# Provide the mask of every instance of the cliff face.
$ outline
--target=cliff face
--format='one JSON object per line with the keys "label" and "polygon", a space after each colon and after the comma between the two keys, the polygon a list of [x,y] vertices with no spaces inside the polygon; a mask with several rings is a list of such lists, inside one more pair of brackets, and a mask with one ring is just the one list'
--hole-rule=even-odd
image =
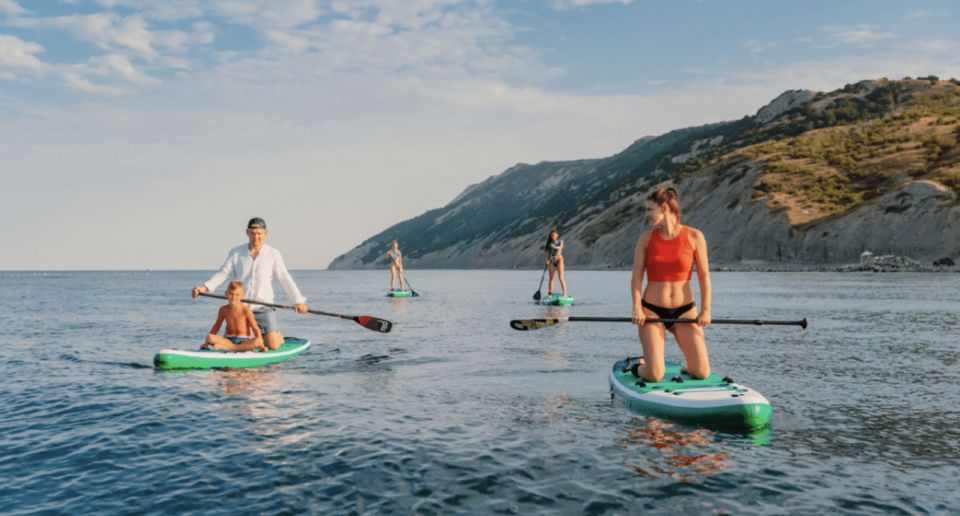
{"label": "cliff face", "polygon": [[750,118],[686,129],[640,139],[617,155],[602,159],[517,165],[467,189],[449,204],[393,226],[331,262],[330,268],[377,268],[390,240],[399,239],[408,268],[537,268],[543,263],[543,243],[550,228],[558,227],[566,243],[565,254],[570,267],[609,268],[630,267],[637,237],[648,228],[643,217],[645,196],[651,188],[669,179],[681,193],[684,222],[705,231],[713,265],[750,261],[815,264],[855,263],[863,251],[907,256],[924,262],[960,255],[960,204],[956,198],[960,182],[960,87],[955,82],[930,80],[864,81],[827,94],[802,91],[787,91]]}

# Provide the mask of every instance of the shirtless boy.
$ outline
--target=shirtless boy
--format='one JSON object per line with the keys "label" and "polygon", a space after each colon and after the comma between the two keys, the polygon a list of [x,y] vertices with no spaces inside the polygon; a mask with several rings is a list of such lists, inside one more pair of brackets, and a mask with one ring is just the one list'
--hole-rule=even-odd
{"label": "shirtless boy", "polygon": [[[249,351],[254,350],[267,351],[262,338],[261,331],[254,317],[252,310],[241,302],[244,294],[243,281],[232,281],[227,288],[226,293],[228,304],[221,306],[218,312],[218,317],[200,349],[208,349],[211,345],[215,350],[234,351]],[[224,337],[218,335],[221,325],[226,321],[226,329]]]}

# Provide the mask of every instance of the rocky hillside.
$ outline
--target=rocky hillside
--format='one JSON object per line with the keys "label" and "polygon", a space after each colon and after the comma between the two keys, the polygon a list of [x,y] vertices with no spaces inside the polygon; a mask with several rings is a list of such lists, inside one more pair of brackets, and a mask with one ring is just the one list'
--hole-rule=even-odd
{"label": "rocky hillside", "polygon": [[645,196],[652,187],[669,180],[680,190],[684,222],[704,230],[710,244],[712,263],[718,265],[758,261],[770,264],[832,264],[857,262],[862,251],[905,256],[923,262],[960,257],[960,145],[960,81],[932,78],[862,81],[829,93],[787,91],[753,115],[740,120],[678,130],[660,136],[642,138],[617,155],[602,159],[518,165],[469,188],[447,205],[398,224],[374,236],[332,262],[330,268],[378,268],[390,240],[398,239],[405,254],[405,266],[417,268],[538,268],[543,261],[542,247],[548,228],[559,227],[566,244],[565,254],[569,267],[618,268],[630,266],[637,237],[648,228],[643,217]]}

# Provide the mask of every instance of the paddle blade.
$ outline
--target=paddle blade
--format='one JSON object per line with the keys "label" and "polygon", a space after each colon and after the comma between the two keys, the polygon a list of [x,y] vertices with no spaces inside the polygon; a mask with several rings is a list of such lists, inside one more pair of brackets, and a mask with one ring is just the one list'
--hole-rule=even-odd
{"label": "paddle blade", "polygon": [[361,315],[354,319],[357,323],[370,330],[382,333],[389,333],[392,328],[392,322],[382,319],[370,316],[365,316]]}
{"label": "paddle blade", "polygon": [[513,329],[521,331],[534,330],[545,328],[564,321],[560,319],[527,319],[525,320],[511,320],[510,325]]}
{"label": "paddle blade", "polygon": [[541,299],[541,291],[538,290],[533,296],[533,300],[538,303]]}

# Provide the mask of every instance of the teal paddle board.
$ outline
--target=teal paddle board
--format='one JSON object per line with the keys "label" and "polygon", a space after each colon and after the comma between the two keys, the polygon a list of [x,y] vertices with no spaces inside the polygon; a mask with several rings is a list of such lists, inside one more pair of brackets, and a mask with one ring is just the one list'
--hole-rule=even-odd
{"label": "teal paddle board", "polygon": [[291,337],[286,337],[282,346],[277,349],[264,352],[249,351],[237,352],[232,351],[204,350],[163,349],[154,356],[155,367],[163,370],[180,369],[246,368],[261,366],[286,361],[306,351],[311,345],[309,340]]}
{"label": "teal paddle board", "polygon": [[563,306],[570,305],[574,305],[574,297],[570,296],[563,296],[560,294],[551,294],[542,300],[540,304],[546,305]]}
{"label": "teal paddle board", "polygon": [[711,374],[707,379],[696,379],[680,371],[680,364],[666,363],[666,371],[661,382],[648,382],[633,375],[628,366],[636,363],[635,359],[625,359],[616,362],[612,368],[609,379],[613,394],[626,402],[629,407],[641,413],[699,424],[752,429],[765,427],[769,422],[772,409],[767,399],[755,390],[735,383],[730,379]]}
{"label": "teal paddle board", "polygon": [[411,291],[405,290],[392,290],[387,293],[386,297],[402,298],[406,298],[411,297],[412,294]]}

